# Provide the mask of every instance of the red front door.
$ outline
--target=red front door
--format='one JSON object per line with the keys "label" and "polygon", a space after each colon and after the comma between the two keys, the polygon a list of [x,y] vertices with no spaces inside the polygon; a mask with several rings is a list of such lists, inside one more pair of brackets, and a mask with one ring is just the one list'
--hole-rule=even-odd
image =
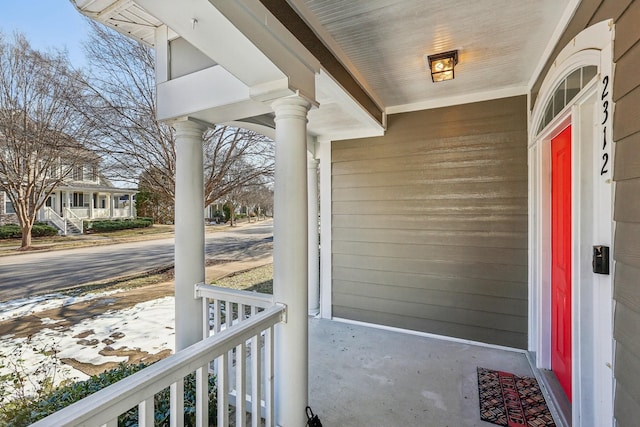
{"label": "red front door", "polygon": [[572,345],[571,334],[572,328],[571,293],[572,271],[571,266],[572,256],[571,216],[571,126],[569,126],[551,141],[552,177],[551,193],[552,197],[552,342],[551,356],[552,368],[570,401],[572,396]]}

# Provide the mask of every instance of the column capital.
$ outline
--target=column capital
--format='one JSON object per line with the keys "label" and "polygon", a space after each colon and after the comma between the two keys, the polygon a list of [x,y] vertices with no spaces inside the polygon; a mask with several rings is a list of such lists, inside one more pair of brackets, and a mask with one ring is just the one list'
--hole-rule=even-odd
{"label": "column capital", "polygon": [[311,102],[304,98],[299,96],[292,96],[290,97],[280,98],[271,103],[271,106],[275,113],[275,121],[286,118],[294,119],[299,118],[303,118],[306,122],[307,118],[307,114],[312,105]]}
{"label": "column capital", "polygon": [[202,122],[194,120],[189,118],[179,120],[175,121],[170,125],[176,130],[176,134],[181,134],[187,136],[202,137],[202,134],[207,130],[208,126]]}

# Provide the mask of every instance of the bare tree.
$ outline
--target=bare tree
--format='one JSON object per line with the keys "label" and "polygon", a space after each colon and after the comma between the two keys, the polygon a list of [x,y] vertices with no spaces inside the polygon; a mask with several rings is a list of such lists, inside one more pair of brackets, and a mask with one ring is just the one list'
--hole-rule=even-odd
{"label": "bare tree", "polygon": [[90,21],[91,31],[85,49],[90,66],[90,76],[87,84],[91,96],[82,108],[94,131],[94,149],[102,158],[106,175],[112,179],[136,185],[141,174],[152,169],[161,173],[148,174],[147,178],[155,191],[173,198],[175,183],[175,144],[174,131],[168,126],[155,120],[156,112],[154,57],[151,48],[128,38],[100,24]]}
{"label": "bare tree", "polygon": [[9,42],[0,32],[0,190],[4,191],[13,204],[22,232],[21,250],[31,247],[31,230],[40,210],[55,187],[61,184],[73,169],[91,160],[92,155],[81,146],[86,138],[86,128],[71,101],[83,98],[83,88],[79,72],[72,70],[65,55],[60,52],[45,53],[34,50],[23,35],[17,34]]}
{"label": "bare tree", "polygon": [[274,142],[265,136],[249,130],[224,126],[218,126],[205,134],[204,151],[205,195],[205,206],[225,198],[229,193],[241,191],[242,187],[260,185],[265,181],[272,180],[275,166],[274,147]]}
{"label": "bare tree", "polygon": [[[94,148],[105,161],[109,177],[115,180],[136,183],[143,175],[145,189],[158,194],[157,200],[173,200],[175,184],[175,132],[171,127],[156,121],[156,106],[154,60],[152,49],[99,24],[92,23],[90,39],[86,44],[87,56],[92,67],[89,87],[93,95],[90,103],[84,109],[96,132]],[[257,176],[272,176],[274,168],[273,142],[264,136],[252,131],[217,125],[206,132],[203,141],[205,177],[205,206],[219,199],[232,190],[249,182]]]}

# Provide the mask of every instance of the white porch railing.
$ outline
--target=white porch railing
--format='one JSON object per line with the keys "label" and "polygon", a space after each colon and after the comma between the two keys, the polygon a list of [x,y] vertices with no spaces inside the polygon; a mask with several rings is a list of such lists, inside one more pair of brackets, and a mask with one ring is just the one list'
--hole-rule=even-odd
{"label": "white porch railing", "polygon": [[41,220],[50,222],[54,224],[58,229],[62,231],[63,235],[67,235],[67,225],[65,220],[59,215],[50,207],[44,207]]}
{"label": "white porch railing", "polygon": [[[264,336],[264,355],[258,345],[251,348],[252,366],[261,365],[257,361],[264,360],[264,375],[260,371],[252,373],[253,383],[251,394],[253,402],[261,402],[261,382],[264,377],[266,393],[265,398],[267,408],[273,407],[273,326],[286,318],[286,308],[281,305],[274,305],[243,321],[195,344],[84,399],[32,425],[36,427],[54,426],[59,427],[68,427],[80,425],[93,425],[107,427],[117,426],[118,416],[137,406],[139,426],[154,426],[154,395],[170,387],[170,426],[181,426],[184,412],[184,382],[186,377],[195,371],[196,383],[196,404],[195,413],[197,426],[208,426],[209,372],[213,362],[217,362],[220,373],[217,377],[217,426],[229,426],[229,404],[226,393],[220,391],[228,389],[229,379],[226,375],[226,367],[230,364],[229,355],[232,350],[245,347],[248,341],[257,342]],[[242,352],[236,355],[236,389],[244,393],[244,382],[237,379],[245,375],[245,360]],[[236,408],[236,420],[245,420],[244,406],[240,401]],[[253,407],[252,426],[261,426],[261,417]],[[265,426],[273,426],[273,411],[269,409],[265,422]],[[236,421],[237,426],[246,425]]]}
{"label": "white porch railing", "polygon": [[65,219],[75,226],[82,234],[83,231],[83,219],[76,215],[72,209],[67,208],[64,209]]}
{"label": "white porch railing", "polygon": [[90,208],[78,207],[71,207],[66,209],[76,217],[82,219],[86,219],[90,218]]}
{"label": "white porch railing", "polygon": [[104,218],[109,218],[110,216],[109,209],[103,208],[94,208],[93,211],[93,218],[101,219]]}
{"label": "white porch railing", "polygon": [[130,208],[113,208],[112,214],[111,217],[114,218],[126,218],[131,217],[131,212]]}
{"label": "white porch railing", "polygon": [[[252,427],[261,426],[260,419],[264,418],[266,427],[273,427],[274,407],[274,393],[272,380],[273,374],[273,337],[271,329],[262,336],[258,334],[252,337],[248,347],[246,342],[241,342],[213,365],[218,379],[218,426],[229,426],[228,407],[235,407],[235,426],[246,426],[246,412],[251,413]],[[274,306],[274,300],[272,295],[223,288],[210,285],[198,284],[196,288],[196,297],[202,298],[204,339],[210,339],[244,324]],[[248,353],[251,364],[247,377],[247,365]],[[267,380],[262,382],[263,372]],[[234,382],[229,380],[235,378]]]}

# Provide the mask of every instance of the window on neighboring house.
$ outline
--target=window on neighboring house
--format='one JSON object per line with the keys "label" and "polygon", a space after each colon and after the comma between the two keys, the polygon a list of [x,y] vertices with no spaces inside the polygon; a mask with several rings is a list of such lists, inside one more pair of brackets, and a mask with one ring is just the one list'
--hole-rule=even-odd
{"label": "window on neighboring house", "polygon": [[95,165],[93,165],[92,168],[92,181],[96,182],[97,180],[98,182],[98,167]]}
{"label": "window on neighboring house", "polygon": [[83,166],[78,166],[73,169],[73,180],[76,181],[80,181],[84,180],[84,170]]}
{"label": "window on neighboring house", "polygon": [[75,192],[73,193],[73,197],[72,206],[75,207],[84,207],[84,193],[79,193]]}
{"label": "window on neighboring house", "polygon": [[5,204],[5,213],[8,214],[14,214],[16,213],[15,210],[13,203],[7,198]]}
{"label": "window on neighboring house", "polygon": [[49,165],[48,176],[53,179],[57,179],[59,176],[59,171],[56,165],[51,165],[50,167]]}

